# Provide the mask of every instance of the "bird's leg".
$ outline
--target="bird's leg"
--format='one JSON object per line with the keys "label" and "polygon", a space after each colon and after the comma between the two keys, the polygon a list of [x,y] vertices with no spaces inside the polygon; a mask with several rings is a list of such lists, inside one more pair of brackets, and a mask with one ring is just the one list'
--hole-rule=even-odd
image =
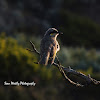
{"label": "bird's leg", "polygon": [[60,71],[62,71],[61,63],[60,62],[56,54],[56,58],[59,66]]}
{"label": "bird's leg", "polygon": [[61,64],[56,54],[56,58],[59,65],[60,67]]}

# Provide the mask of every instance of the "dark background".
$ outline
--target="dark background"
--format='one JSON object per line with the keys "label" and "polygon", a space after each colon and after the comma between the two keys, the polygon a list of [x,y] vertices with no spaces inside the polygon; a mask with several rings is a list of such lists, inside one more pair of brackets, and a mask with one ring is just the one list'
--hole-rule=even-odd
{"label": "dark background", "polygon": [[[39,57],[35,53],[31,53],[26,50],[26,48],[32,49],[31,44],[30,46],[29,39],[35,44],[37,49],[39,50],[40,41],[44,34],[47,29],[51,27],[54,27],[65,34],[58,37],[61,49],[57,54],[59,58],[62,65],[66,67],[70,66],[74,69],[84,73],[85,75],[91,74],[92,77],[100,81],[100,0],[0,0],[0,100],[56,100],[99,100],[100,98],[99,93],[100,95],[100,86],[96,86],[90,85],[91,86],[81,88],[73,86],[66,81],[61,75],[58,70],[58,69],[53,66],[49,68],[45,67],[46,66],[38,65],[34,64],[34,62],[39,60]],[[11,81],[23,81],[30,82],[34,81],[36,84],[36,86],[4,86],[4,81],[10,82]],[[70,77],[75,81],[81,81],[76,76]]]}

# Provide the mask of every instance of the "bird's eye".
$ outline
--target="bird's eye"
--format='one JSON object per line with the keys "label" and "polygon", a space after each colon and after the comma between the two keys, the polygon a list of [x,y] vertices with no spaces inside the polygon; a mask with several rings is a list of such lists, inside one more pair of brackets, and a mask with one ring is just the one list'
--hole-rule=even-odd
{"label": "bird's eye", "polygon": [[53,33],[50,33],[50,35],[53,35]]}

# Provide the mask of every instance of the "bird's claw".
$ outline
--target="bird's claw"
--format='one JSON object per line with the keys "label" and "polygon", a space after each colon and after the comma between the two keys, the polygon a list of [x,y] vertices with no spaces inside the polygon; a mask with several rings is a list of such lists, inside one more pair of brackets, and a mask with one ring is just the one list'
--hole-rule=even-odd
{"label": "bird's claw", "polygon": [[59,70],[62,71],[62,68],[59,64]]}
{"label": "bird's claw", "polygon": [[35,64],[39,64],[39,62],[34,62]]}

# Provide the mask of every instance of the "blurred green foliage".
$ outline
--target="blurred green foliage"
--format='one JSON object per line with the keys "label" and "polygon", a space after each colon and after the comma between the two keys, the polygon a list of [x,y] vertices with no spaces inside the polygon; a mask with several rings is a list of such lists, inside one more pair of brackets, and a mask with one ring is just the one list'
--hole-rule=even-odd
{"label": "blurred green foliage", "polygon": [[41,67],[38,65],[34,63],[34,61],[38,61],[37,59],[37,55],[35,54],[33,54],[28,51],[20,45],[19,46],[17,42],[14,38],[8,37],[6,37],[4,33],[2,35],[1,33],[0,40],[0,69],[1,67],[0,74],[1,79],[0,77],[0,79],[4,81],[5,80],[12,80],[16,81],[21,80],[31,80],[37,75],[42,77],[43,79],[48,80],[50,79],[52,75],[49,69],[48,70],[44,67],[43,66]]}
{"label": "blurred green foliage", "polygon": [[[25,35],[20,35],[13,37],[7,37],[3,32],[0,36],[0,81],[1,88],[0,89],[0,99],[5,100],[18,100],[16,99],[23,100],[54,100],[56,99],[61,100],[63,97],[63,100],[65,100],[66,96],[67,96],[68,99],[73,100],[77,97],[75,96],[72,97],[73,86],[72,86],[64,81],[61,75],[58,70],[58,69],[53,66],[52,66],[48,68],[44,66],[40,65],[34,64],[34,62],[39,60],[39,57],[34,53],[32,53],[26,50],[25,45],[29,46],[29,48],[32,48],[28,45],[29,43],[27,40]],[[87,50],[84,48],[67,48],[63,46],[61,46],[61,50],[58,54],[58,56],[62,65],[66,67],[71,66],[72,68],[82,72],[86,74],[90,74],[94,77],[98,79],[100,79],[100,66],[99,68],[100,62],[100,53],[95,50],[96,49]],[[23,81],[30,82],[34,81],[36,84],[36,86],[34,87],[28,86],[30,87],[20,86],[5,86],[3,85],[4,81],[10,82],[11,81]],[[35,42],[37,48],[39,49],[39,38],[33,36],[33,42]],[[92,97],[89,98],[93,98],[95,95],[93,95],[91,96],[91,93],[87,95],[89,95]],[[89,87],[88,91],[95,91],[90,88]],[[96,95],[96,97],[97,98],[98,98],[99,91]],[[28,37],[26,37],[30,40],[31,39],[32,41],[32,38]],[[85,90],[80,89],[81,92],[84,91],[85,93]],[[84,96],[85,99],[88,97]],[[80,93],[76,90],[78,94]],[[94,90],[95,88],[94,86],[94,88],[92,87]],[[95,90],[98,91],[97,89]],[[81,94],[82,97],[82,93]]]}
{"label": "blurred green foliage", "polygon": [[[15,39],[11,37],[7,37],[4,32],[0,36],[0,65],[1,69],[0,72],[1,80],[31,80],[35,77],[41,77],[42,80],[48,80],[52,79],[54,73],[60,80],[61,76],[58,71],[54,68],[53,67],[47,68],[46,67],[35,64],[34,62],[39,60],[39,57],[34,53],[32,53],[26,50],[25,45],[27,45],[30,49],[31,47],[30,43],[26,40],[26,37],[25,35],[21,35],[15,36]],[[90,73],[92,74],[97,72],[98,74],[100,71],[100,54],[99,50],[98,52],[94,49],[86,50],[84,47],[80,48],[67,48],[63,46],[61,46],[61,49],[59,53],[58,54],[59,59],[63,66],[67,67],[70,66],[74,69],[83,70],[88,74]],[[36,45],[36,49],[37,47],[39,50],[40,39],[33,36],[33,41]],[[32,38],[29,37],[29,38],[27,37],[30,41],[31,38],[32,41]]]}
{"label": "blurred green foliage", "polygon": [[82,47],[83,48],[77,48],[79,47],[75,48],[70,48],[62,47],[61,51],[58,53],[59,58],[63,65],[66,66],[70,66],[75,69],[81,69],[86,71],[87,70],[90,68],[92,68],[93,72],[100,72],[100,61],[99,63],[100,56],[100,52],[98,52],[94,49],[86,50],[86,49]]}
{"label": "blurred green foliage", "polygon": [[[39,51],[40,40],[42,39],[38,36],[42,36],[49,27],[54,27],[58,29],[64,33],[60,38],[61,43],[61,49],[58,55],[61,64],[65,67],[72,66],[70,67],[86,74],[91,74],[91,76],[99,80],[100,80],[100,51],[98,48],[98,51],[92,47],[99,48],[100,39],[100,26],[91,19],[85,16],[89,13],[91,18],[96,17],[92,12],[94,8],[98,16],[95,20],[99,21],[99,0],[95,1],[96,0],[57,0],[53,1],[43,0],[14,0],[0,0],[0,15],[1,13],[0,20],[0,34],[0,100],[67,100],[89,100],[87,99],[94,100],[100,100],[100,86],[91,86],[82,88],[74,87],[70,84],[64,80],[58,70],[58,69],[53,66],[48,68],[44,66],[34,64],[34,62],[38,62],[39,58],[35,53],[32,53],[26,50],[26,47],[31,48],[29,41],[31,39],[34,44]],[[19,80],[29,82],[35,81],[36,85],[35,87],[31,86],[28,87],[24,86],[4,86],[3,82],[6,81],[10,82],[11,81],[21,81]],[[76,77],[72,78],[76,81],[79,79]],[[6,32],[9,37],[4,33]],[[91,49],[85,49],[89,47]],[[80,15],[84,15],[85,17],[81,16]],[[63,47],[62,42],[64,45]]]}

